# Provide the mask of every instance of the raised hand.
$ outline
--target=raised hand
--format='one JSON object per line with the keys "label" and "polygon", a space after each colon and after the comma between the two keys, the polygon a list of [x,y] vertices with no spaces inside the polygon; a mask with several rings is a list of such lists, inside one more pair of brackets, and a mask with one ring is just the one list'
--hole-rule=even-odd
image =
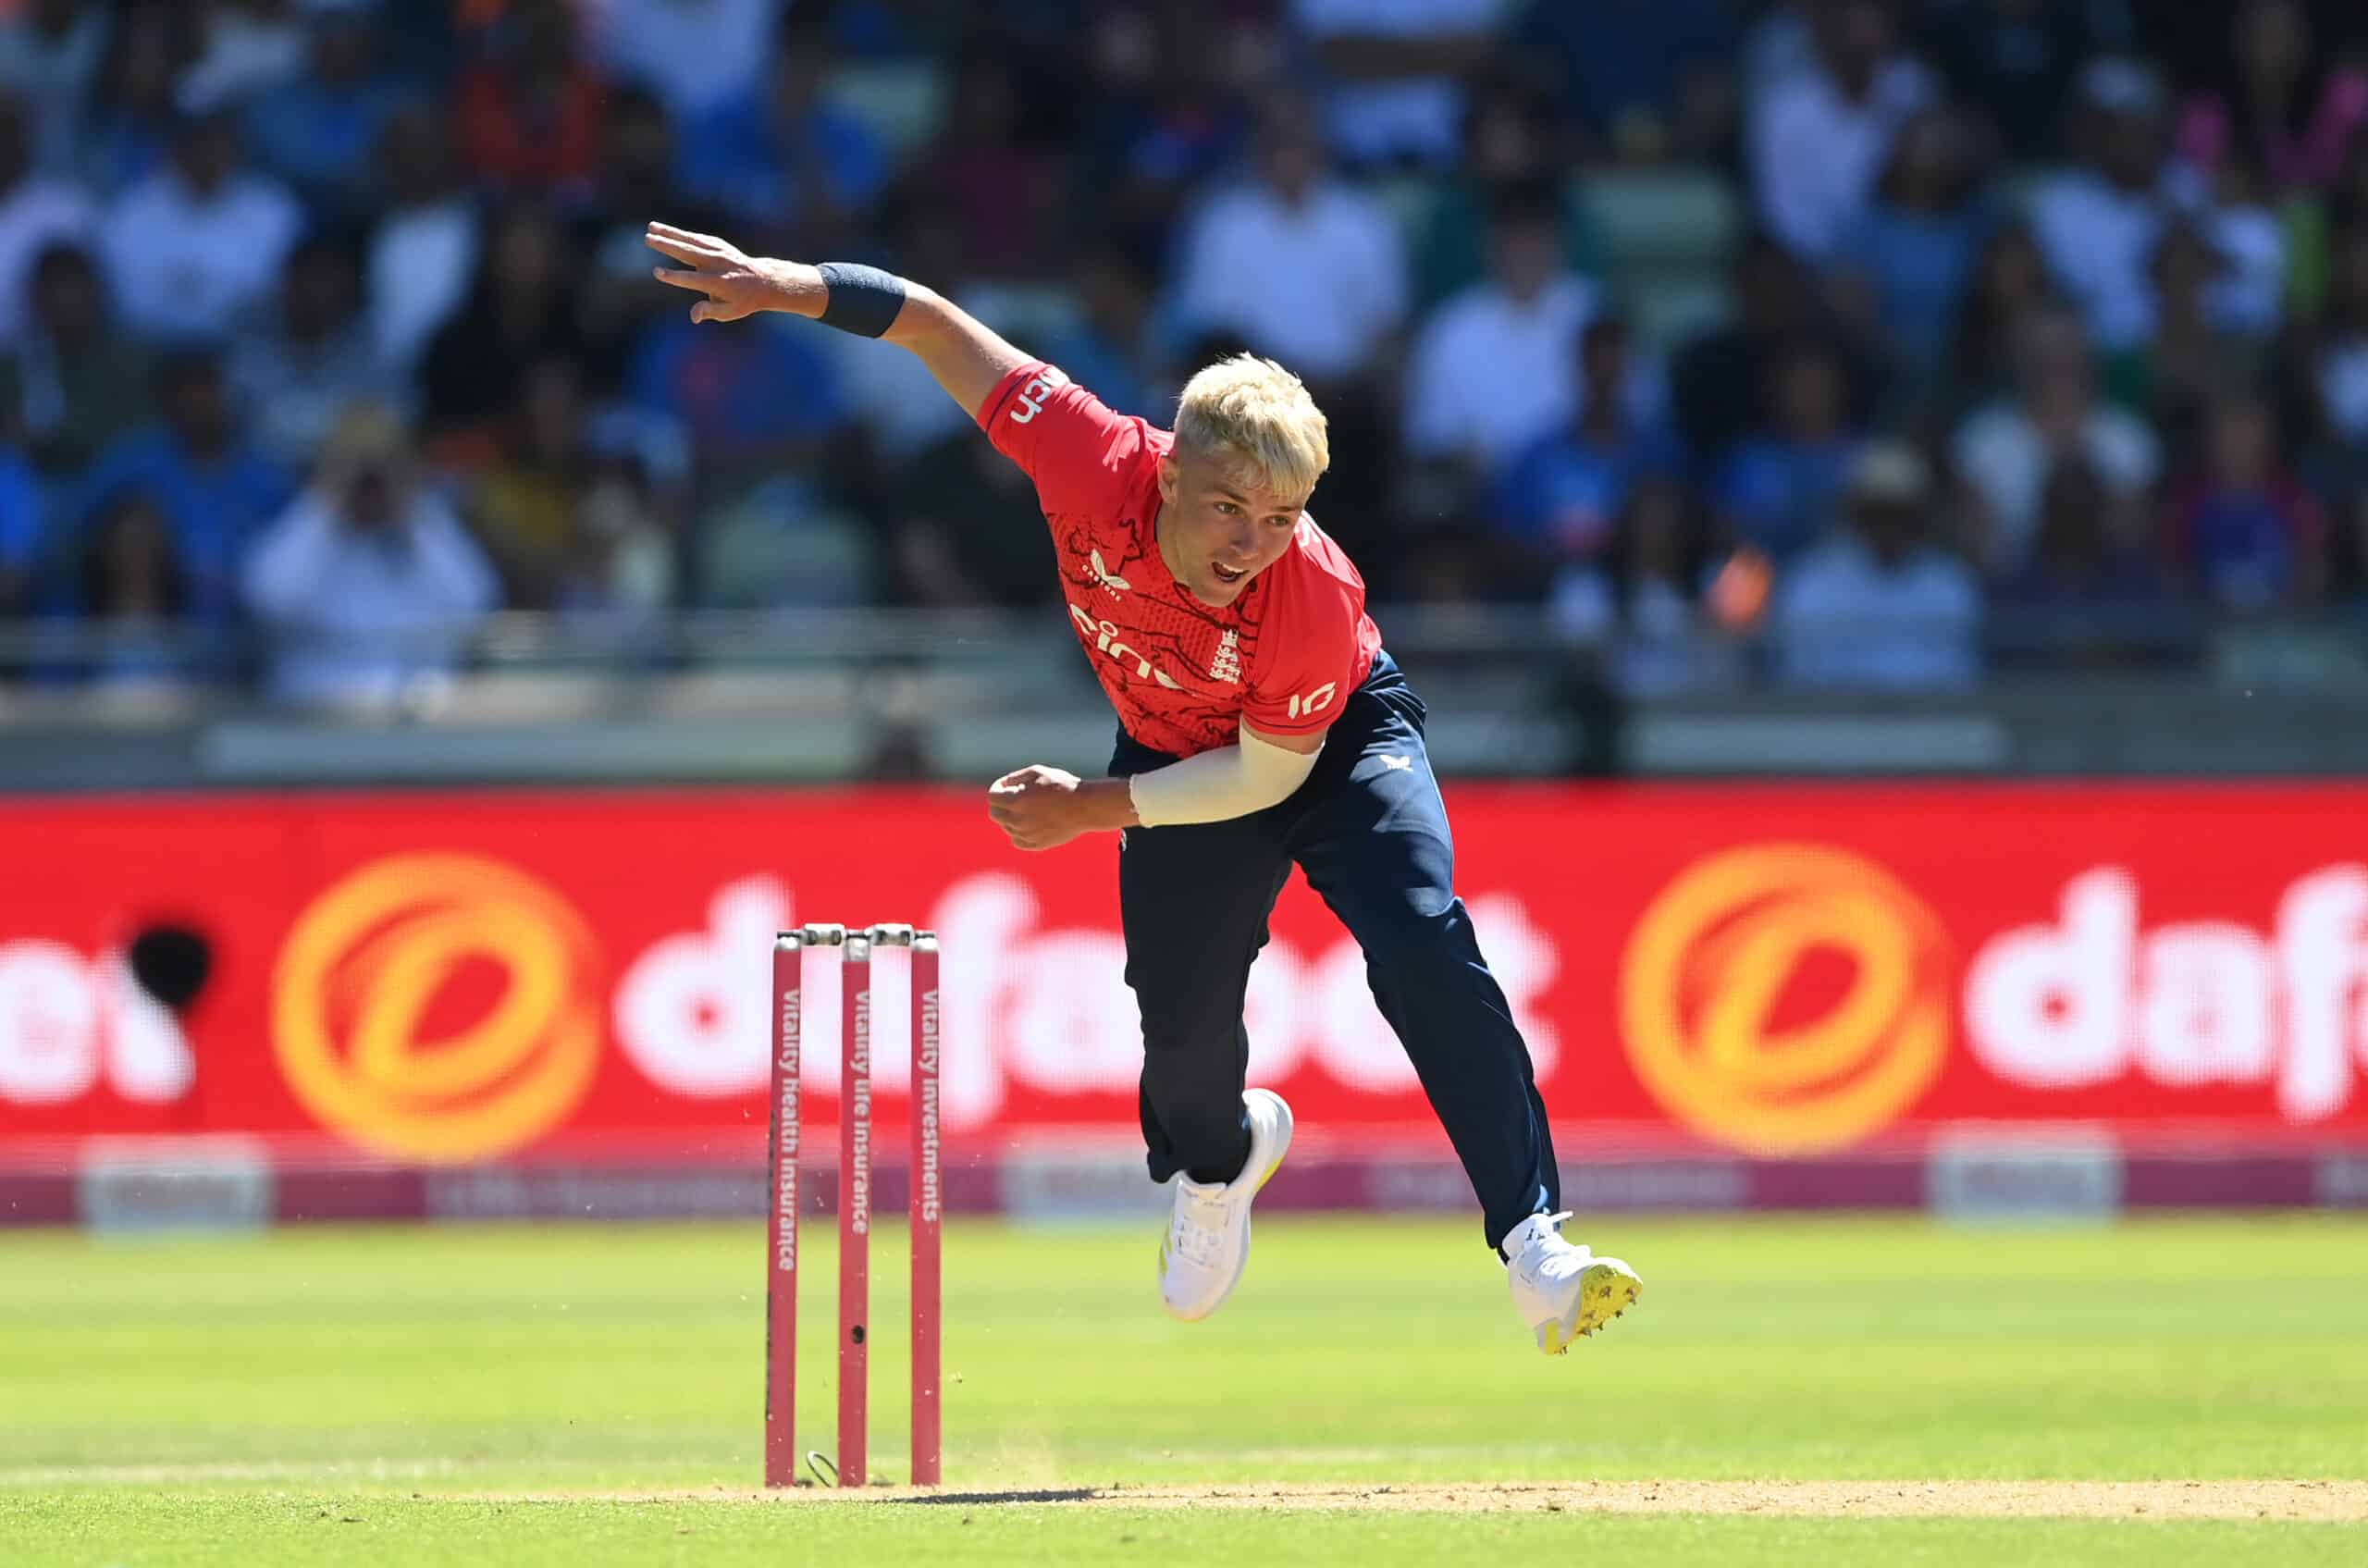
{"label": "raised hand", "polygon": [[[690,309],[693,322],[732,322],[768,310],[814,320],[827,315],[831,294],[819,267],[801,262],[750,256],[726,240],[652,221],[646,229],[645,243],[680,265],[652,269],[659,281],[703,297]],[[918,356],[943,389],[974,417],[1001,378],[1030,358],[974,318],[923,286],[906,281],[905,301],[883,340]]]}
{"label": "raised hand", "polygon": [[692,321],[735,321],[767,310],[790,308],[796,292],[794,270],[790,264],[753,259],[725,240],[652,221],[648,227],[644,240],[651,248],[684,265],[681,267],[655,267],[654,276],[661,282],[706,296],[692,307]]}

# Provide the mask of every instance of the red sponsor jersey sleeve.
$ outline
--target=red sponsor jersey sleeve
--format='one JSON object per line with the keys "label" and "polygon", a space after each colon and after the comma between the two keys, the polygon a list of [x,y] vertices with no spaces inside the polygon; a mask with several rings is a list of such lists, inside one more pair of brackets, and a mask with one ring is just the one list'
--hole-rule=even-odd
{"label": "red sponsor jersey sleeve", "polygon": [[1047,515],[1107,516],[1124,509],[1131,483],[1152,448],[1153,426],[1140,418],[1119,414],[1054,366],[1036,361],[1012,371],[993,389],[980,409],[979,422],[995,447],[1030,476]]}
{"label": "red sponsor jersey sleeve", "polygon": [[1290,552],[1268,570],[1270,602],[1242,703],[1241,722],[1265,734],[1304,735],[1323,733],[1338,717],[1344,700],[1368,675],[1379,647],[1379,634],[1365,611],[1365,586],[1352,562],[1310,517],[1300,522]]}

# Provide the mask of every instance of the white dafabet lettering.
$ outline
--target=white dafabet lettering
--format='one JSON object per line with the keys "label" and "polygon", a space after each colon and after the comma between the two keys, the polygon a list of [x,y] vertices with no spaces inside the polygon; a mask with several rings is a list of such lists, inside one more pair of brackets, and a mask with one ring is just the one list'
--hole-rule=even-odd
{"label": "white dafabet lettering", "polygon": [[[976,1126],[994,1117],[1012,1085],[1054,1094],[1131,1093],[1141,1071],[1141,1040],[1136,1001],[1124,983],[1125,942],[1116,928],[1041,928],[1036,892],[1019,874],[982,871],[948,885],[927,913],[942,940],[943,1113],[949,1130]],[[705,929],[661,937],[629,965],[616,993],[613,1023],[619,1044],[638,1071],[667,1091],[698,1099],[762,1093],[769,1071],[770,952],[775,932],[793,923],[791,892],[761,874],[729,883],[710,899]],[[1310,1066],[1363,1093],[1411,1093],[1420,1088],[1411,1065],[1371,998],[1363,954],[1345,933],[1318,952],[1276,939],[1254,964],[1245,1006],[1254,1078],[1273,1082]],[[1535,1009],[1560,967],[1553,941],[1511,894],[1483,894],[1469,901],[1473,922],[1530,1044],[1537,1076],[1549,1080],[1560,1056],[1556,1034]],[[901,1004],[873,1013],[871,1056],[874,1089],[908,1089],[910,1010]],[[806,1083],[825,1095],[837,1084],[841,1042],[836,1027],[808,1030],[801,1056]],[[808,963],[802,1002],[808,1019],[838,1019],[838,965]],[[904,997],[903,953],[875,948],[874,993]]]}
{"label": "white dafabet lettering", "polygon": [[2306,874],[2287,887],[2267,932],[2220,919],[2142,927],[2139,879],[2122,867],[2094,868],[2065,885],[2055,917],[2001,933],[1981,946],[1967,972],[1964,1010],[1970,1049],[1989,1071],[2011,1083],[2040,1090],[2075,1089],[2111,1081],[2133,1071],[2170,1088],[2269,1084],[2286,1118],[2301,1123],[2330,1117],[2349,1104],[2359,1073],[2368,1070],[2368,867],[2338,864]]}

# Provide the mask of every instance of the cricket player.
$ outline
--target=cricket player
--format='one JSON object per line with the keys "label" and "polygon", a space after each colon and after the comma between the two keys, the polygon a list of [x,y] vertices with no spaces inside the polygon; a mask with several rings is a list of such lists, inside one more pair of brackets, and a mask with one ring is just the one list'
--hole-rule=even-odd
{"label": "cricket player", "polygon": [[768,311],[802,316],[909,351],[1038,488],[1074,631],[1119,718],[1109,778],[1088,780],[1045,764],[1009,772],[989,788],[989,815],[1021,850],[1050,850],[1090,833],[1116,833],[1121,919],[1145,1043],[1139,1112],[1153,1180],[1178,1179],[1159,1269],[1166,1309],[1188,1321],[1214,1313],[1244,1273],[1253,1198],[1285,1156],[1293,1131],[1289,1108],[1270,1090],[1247,1090],[1246,985],[1273,907],[1294,863],[1362,945],[1377,1006],[1405,1047],[1482,1204],[1486,1239],[1507,1263],[1514,1304],[1543,1352],[1556,1355],[1626,1310],[1642,1288],[1629,1266],[1563,1239],[1557,1164],[1528,1053],[1453,887],[1450,830],[1424,749],[1425,708],[1381,645],[1356,567],[1306,511],[1329,458],[1326,420],[1299,379],[1275,363],[1245,354],[1204,368],[1183,389],[1172,432],[1118,414],[930,290],[868,265],[751,258],[723,240],[652,223],[647,242],[675,263],[655,277],[698,295],[692,320],[724,324]]}

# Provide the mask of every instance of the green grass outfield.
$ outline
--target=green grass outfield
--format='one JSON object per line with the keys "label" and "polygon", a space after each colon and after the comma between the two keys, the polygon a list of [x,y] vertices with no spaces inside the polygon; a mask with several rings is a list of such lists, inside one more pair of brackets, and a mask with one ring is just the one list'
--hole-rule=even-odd
{"label": "green grass outfield", "polygon": [[[0,1231],[0,1563],[146,1564],[279,1562],[840,1564],[1449,1562],[1559,1548],[1660,1563],[2368,1563],[2368,1524],[2263,1518],[2229,1481],[2316,1481],[2317,1512],[2362,1516],[2368,1452],[2368,1221],[2325,1216],[2246,1216],[2065,1230],[1946,1229],[1911,1219],[1616,1220],[1588,1237],[1636,1264],[1648,1288],[1635,1313],[1559,1362],[1534,1352],[1472,1225],[1376,1219],[1262,1220],[1249,1278],[1217,1318],[1187,1327],[1161,1315],[1153,1277],[1156,1232],[950,1226],[946,1241],[946,1502],[759,1496],[762,1232],[742,1227],[292,1229],[253,1239],[130,1241]],[[906,1438],[903,1247],[893,1230],[874,1245],[873,1470],[901,1482]],[[827,1222],[809,1229],[800,1408],[801,1447],[830,1447],[835,1276]],[[2062,1492],[1970,1482],[2178,1482],[2086,1518],[2054,1517]]]}

